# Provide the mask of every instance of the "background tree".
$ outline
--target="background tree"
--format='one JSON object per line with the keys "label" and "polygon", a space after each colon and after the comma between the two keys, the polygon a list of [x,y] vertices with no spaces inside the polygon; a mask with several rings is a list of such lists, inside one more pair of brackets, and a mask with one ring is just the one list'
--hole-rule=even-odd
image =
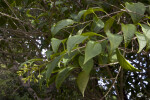
{"label": "background tree", "polygon": [[0,75],[1,87],[2,87],[0,95],[1,99],[24,99],[33,99],[42,100],[57,99],[55,100],[64,99],[71,99],[75,100],[79,99],[92,100],[106,99],[107,100],[112,99],[116,100],[139,99],[150,99],[150,85],[149,87],[150,77],[149,55],[150,40],[149,29],[150,31],[149,20],[149,7],[150,1],[148,0],[96,0],[13,0],[0,0],[0,62],[1,66],[0,71],[2,72]]}

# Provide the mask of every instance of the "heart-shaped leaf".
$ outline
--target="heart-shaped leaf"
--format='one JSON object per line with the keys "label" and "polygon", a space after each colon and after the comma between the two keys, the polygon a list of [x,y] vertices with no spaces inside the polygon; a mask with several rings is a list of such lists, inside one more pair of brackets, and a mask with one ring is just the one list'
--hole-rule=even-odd
{"label": "heart-shaped leaf", "polygon": [[111,55],[113,51],[117,48],[118,48],[118,47],[122,41],[123,39],[121,35],[115,34],[110,33],[110,31],[107,31],[106,34],[110,42],[111,48],[110,53]]}
{"label": "heart-shaped leaf", "polygon": [[124,34],[123,33],[124,36],[125,46],[126,48],[133,37],[136,31],[136,29],[135,25],[131,24],[125,24],[127,25],[122,24],[122,30]]}
{"label": "heart-shaped leaf", "polygon": [[85,55],[84,64],[92,58],[96,56],[101,53],[102,48],[100,43],[93,41],[89,41],[87,44],[87,45],[85,49]]}
{"label": "heart-shaped leaf", "polygon": [[142,18],[144,14],[146,9],[143,3],[137,2],[139,3],[133,3],[131,4],[127,2],[126,4],[125,2],[126,9],[129,10],[129,13],[134,23],[135,23],[139,22],[141,18]]}

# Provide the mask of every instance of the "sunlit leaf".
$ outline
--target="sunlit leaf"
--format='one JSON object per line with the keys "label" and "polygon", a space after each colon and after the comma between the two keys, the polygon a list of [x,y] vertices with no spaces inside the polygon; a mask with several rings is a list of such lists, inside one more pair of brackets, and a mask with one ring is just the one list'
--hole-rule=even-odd
{"label": "sunlit leaf", "polygon": [[85,51],[85,55],[84,64],[91,59],[101,53],[102,48],[100,43],[93,41],[89,41],[86,46]]}
{"label": "sunlit leaf", "polygon": [[141,24],[142,30],[146,39],[147,43],[147,49],[146,47],[147,50],[150,49],[150,27],[144,24]]}
{"label": "sunlit leaf", "polygon": [[106,33],[109,29],[110,31],[110,29],[112,26],[115,20],[116,15],[108,19],[105,23],[104,28],[104,30]]}
{"label": "sunlit leaf", "polygon": [[87,32],[80,34],[84,36],[90,36],[88,37],[94,36],[98,36],[103,37],[105,36],[92,32]]}
{"label": "sunlit leaf", "polygon": [[136,32],[136,36],[139,44],[139,49],[137,53],[141,52],[142,50],[146,45],[146,39],[144,35],[145,34],[137,33]]}
{"label": "sunlit leaf", "polygon": [[121,67],[127,70],[132,71],[141,71],[137,69],[128,62],[123,56],[120,52],[118,48],[116,50],[117,58]]}

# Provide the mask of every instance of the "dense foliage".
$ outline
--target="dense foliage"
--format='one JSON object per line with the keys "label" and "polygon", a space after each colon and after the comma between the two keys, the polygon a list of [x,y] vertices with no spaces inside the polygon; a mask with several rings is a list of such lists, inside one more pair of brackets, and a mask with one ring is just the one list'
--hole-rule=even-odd
{"label": "dense foliage", "polygon": [[129,100],[127,99],[133,100],[150,99],[150,62],[149,64],[150,56],[150,26],[149,22],[150,16],[150,0],[0,0],[0,99],[17,100],[79,100]]}

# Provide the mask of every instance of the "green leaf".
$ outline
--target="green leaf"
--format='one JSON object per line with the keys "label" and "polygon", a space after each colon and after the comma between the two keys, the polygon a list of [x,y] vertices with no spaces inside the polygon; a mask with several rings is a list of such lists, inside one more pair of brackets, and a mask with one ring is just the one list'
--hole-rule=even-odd
{"label": "green leaf", "polygon": [[60,56],[56,57],[53,61],[48,64],[47,64],[46,68],[47,66],[46,77],[47,81],[48,81],[50,77],[53,70],[57,65],[62,56],[61,54]]}
{"label": "green leaf", "polygon": [[54,52],[51,51],[46,51],[46,55],[47,59],[49,59],[51,54]]}
{"label": "green leaf", "polygon": [[73,57],[74,57],[80,52],[76,51],[71,52],[69,55],[68,53],[64,55],[63,60],[64,66],[66,66],[69,61],[73,59]]}
{"label": "green leaf", "polygon": [[144,24],[141,24],[142,30],[146,39],[147,43],[147,49],[146,47],[147,50],[150,49],[150,27]]}
{"label": "green leaf", "polygon": [[104,31],[107,32],[109,29],[110,31],[110,29],[112,26],[114,22],[116,15],[108,19],[105,23],[104,27]]}
{"label": "green leaf", "polygon": [[51,41],[52,48],[55,53],[57,52],[59,46],[62,41],[63,40],[55,39],[57,38],[52,38]]}
{"label": "green leaf", "polygon": [[67,67],[63,69],[57,74],[57,76],[55,80],[56,88],[59,89],[61,85],[68,76],[70,73],[74,68],[75,67]]}
{"label": "green leaf", "polygon": [[139,44],[139,49],[137,53],[141,52],[142,50],[146,45],[146,39],[144,35],[138,32],[137,34],[136,32],[136,36]]}
{"label": "green leaf", "polygon": [[123,39],[121,35],[109,33],[111,32],[109,31],[107,32],[106,33],[106,34],[110,42],[111,48],[110,53],[111,55],[113,51],[117,48],[119,47],[117,46],[119,46]]}
{"label": "green leaf", "polygon": [[79,58],[79,64],[84,72],[89,73],[90,73],[92,69],[94,64],[93,59],[90,59],[87,63],[83,64],[84,62],[84,58],[85,57],[81,56]]}
{"label": "green leaf", "polygon": [[69,25],[71,25],[75,23],[76,22],[70,19],[65,19],[63,20],[62,20],[57,23],[55,24],[57,25],[53,25],[51,29],[52,35],[56,35],[59,31]]}
{"label": "green leaf", "polygon": [[104,22],[100,19],[96,17],[93,18],[93,23],[91,29],[92,27],[92,31],[98,33],[103,27],[104,29]]}
{"label": "green leaf", "polygon": [[125,24],[127,25],[122,24],[122,30],[124,34],[123,33],[124,36],[125,46],[126,48],[133,37],[136,31],[136,26],[132,24]]}
{"label": "green leaf", "polygon": [[84,64],[92,58],[96,56],[101,53],[102,48],[100,43],[93,41],[89,41],[87,44],[87,45],[85,49],[85,55]]}
{"label": "green leaf", "polygon": [[86,36],[77,35],[69,37],[68,41],[67,42],[67,48],[69,54],[70,52],[73,48],[74,48],[76,44],[78,44],[82,42],[87,38],[89,37]]}
{"label": "green leaf", "polygon": [[78,87],[81,92],[84,98],[84,92],[87,86],[89,79],[89,74],[83,71],[84,72],[80,72],[77,78],[77,83]]}
{"label": "green leaf", "polygon": [[93,32],[87,32],[80,34],[84,36],[90,36],[88,37],[94,36],[98,36],[106,38],[104,36]]}
{"label": "green leaf", "polygon": [[85,21],[86,16],[89,14],[93,13],[97,11],[101,11],[106,13],[102,8],[96,7],[94,8],[90,8],[84,13],[83,18]]}
{"label": "green leaf", "polygon": [[128,62],[127,61],[120,52],[118,48],[116,50],[117,58],[121,67],[127,70],[134,71],[141,71],[139,70],[134,67]]}
{"label": "green leaf", "polygon": [[82,10],[78,13],[77,18],[76,20],[79,21],[80,21],[80,20],[83,15],[87,10]]}
{"label": "green leaf", "polygon": [[127,1],[125,4],[127,10],[129,10],[129,13],[134,23],[136,23],[140,21],[140,20],[144,15],[146,8],[143,3],[137,2],[139,3],[135,3],[129,4]]}

